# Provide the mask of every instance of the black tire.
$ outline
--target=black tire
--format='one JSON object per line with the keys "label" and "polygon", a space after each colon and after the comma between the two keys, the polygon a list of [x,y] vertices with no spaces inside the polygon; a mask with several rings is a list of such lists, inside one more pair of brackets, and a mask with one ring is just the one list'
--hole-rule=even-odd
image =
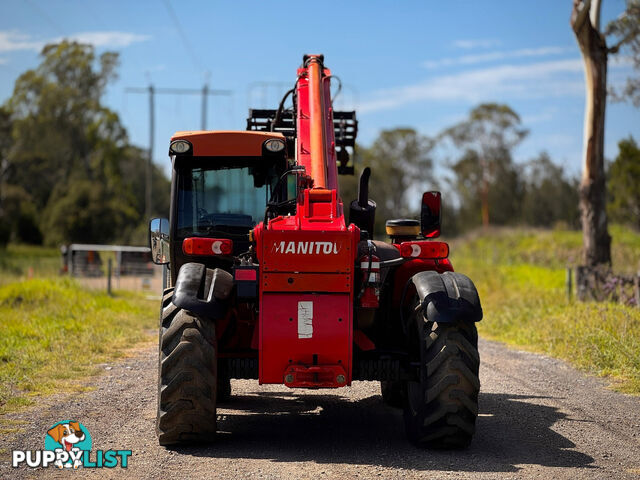
{"label": "black tire", "polygon": [[475,323],[439,324],[432,322],[425,322],[421,314],[414,316],[417,345],[420,357],[419,382],[407,382],[407,391],[404,412],[406,431],[410,440],[418,446],[432,448],[462,448],[468,446],[473,437],[478,410],[478,395],[480,387],[479,374],[479,366],[480,360],[477,345],[477,332]]}
{"label": "black tire", "polygon": [[400,381],[381,381],[381,393],[383,401],[386,405],[396,408],[403,408],[406,394],[406,382]]}
{"label": "black tire", "polygon": [[231,381],[229,375],[226,370],[226,368],[220,368],[222,367],[219,363],[218,367],[217,386],[217,401],[218,403],[230,401],[231,397]]}
{"label": "black tire", "polygon": [[210,441],[216,430],[216,370],[216,346],[215,325],[211,322],[205,322],[190,313],[175,306],[171,301],[174,289],[167,289],[164,293],[162,304],[159,347],[159,371],[158,404],[156,429],[160,445]]}

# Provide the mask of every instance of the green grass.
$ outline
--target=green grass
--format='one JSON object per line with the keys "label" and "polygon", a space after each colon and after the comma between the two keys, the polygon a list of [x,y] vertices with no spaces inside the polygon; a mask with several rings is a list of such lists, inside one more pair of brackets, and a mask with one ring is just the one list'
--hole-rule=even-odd
{"label": "green grass", "polygon": [[78,379],[96,373],[98,369],[96,365],[122,356],[125,351],[136,343],[150,338],[149,330],[156,327],[158,302],[146,300],[141,294],[118,292],[116,297],[110,297],[103,293],[86,290],[70,279],[58,277],[26,280],[0,285],[0,404],[0,414],[33,403],[35,396],[70,391],[79,388]]}
{"label": "green grass", "polygon": [[57,275],[61,267],[61,254],[59,249],[27,245],[20,245],[10,244],[5,248],[0,247],[0,285],[28,277],[47,277]]}
{"label": "green grass", "polygon": [[[519,263],[557,269],[561,269],[582,264],[582,232],[558,229],[554,230],[519,229],[506,228],[490,230],[487,234],[480,231],[473,232],[451,243],[456,246],[464,244],[464,249],[456,248],[451,250],[457,255],[461,253],[465,257],[480,256],[487,261],[485,263],[510,265]],[[612,237],[612,257],[613,269],[619,273],[636,273],[640,268],[640,234],[619,226],[615,225],[610,227],[610,233]]]}
{"label": "green grass", "polygon": [[[640,394],[640,309],[612,303],[579,302],[566,298],[566,266],[580,264],[581,236],[580,232],[521,230],[504,229],[470,235],[463,239],[452,242],[452,260],[457,271],[467,274],[478,287],[485,315],[477,327],[482,336],[564,359],[590,373],[611,378],[614,388],[629,393]],[[635,272],[640,258],[640,234],[614,226],[611,230],[613,238],[613,257],[614,269],[619,272]]]}

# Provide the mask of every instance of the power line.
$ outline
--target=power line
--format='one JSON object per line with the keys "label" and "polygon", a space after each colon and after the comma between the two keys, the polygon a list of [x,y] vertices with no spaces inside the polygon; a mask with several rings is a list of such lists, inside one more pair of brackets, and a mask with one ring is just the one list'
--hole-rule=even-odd
{"label": "power line", "polygon": [[152,192],[152,176],[153,154],[153,148],[155,136],[155,94],[161,94],[184,95],[202,95],[201,129],[206,131],[207,113],[207,100],[210,95],[232,95],[232,91],[226,90],[210,89],[207,83],[200,89],[178,88],[156,88],[151,84],[147,87],[130,87],[125,89],[125,93],[136,93],[147,94],[149,97],[149,141],[148,158],[146,166],[145,199],[145,217],[150,218],[151,214]]}
{"label": "power line", "polygon": [[145,167],[145,218],[151,218],[152,190],[152,180],[153,158],[153,151],[155,128],[155,89],[151,83],[147,88],[127,88],[125,92],[136,93],[145,93],[149,95],[149,141],[148,158]]}
{"label": "power line", "polygon": [[186,49],[189,54],[194,65],[199,72],[201,72],[204,70],[194,50],[182,28],[177,16],[170,3],[169,0],[163,0],[166,9],[173,22],[176,29]]}
{"label": "power line", "polygon": [[[201,118],[201,130],[207,130],[208,103],[207,101],[209,96],[230,96],[234,93],[230,90],[216,89],[211,89],[208,84],[205,83],[201,89],[187,88],[154,88],[152,93],[159,94],[182,95],[202,95]],[[127,88],[126,91],[130,93],[148,93],[150,92],[149,88]]]}

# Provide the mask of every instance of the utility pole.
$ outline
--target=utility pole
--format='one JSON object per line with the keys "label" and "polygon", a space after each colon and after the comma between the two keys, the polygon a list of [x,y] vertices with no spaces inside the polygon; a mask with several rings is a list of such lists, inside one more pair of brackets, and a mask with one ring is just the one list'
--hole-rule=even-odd
{"label": "utility pole", "polygon": [[155,93],[161,94],[182,95],[202,95],[201,112],[201,129],[206,130],[208,104],[208,96],[230,96],[233,92],[229,90],[211,89],[206,82],[201,89],[173,88],[159,88],[155,89]]}
{"label": "utility pole", "polygon": [[206,130],[207,116],[207,100],[209,88],[207,83],[203,84],[202,97],[201,120],[201,130]]}
{"label": "utility pole", "polygon": [[148,160],[145,171],[146,176],[145,187],[145,216],[148,220],[152,214],[151,208],[152,200],[152,182],[153,152],[155,125],[155,94],[161,94],[184,95],[191,95],[195,94],[202,95],[201,116],[201,129],[206,131],[207,115],[207,100],[209,95],[223,95],[228,96],[232,95],[232,91],[226,90],[210,89],[208,83],[205,83],[202,89],[162,88],[156,88],[151,84],[145,88],[127,88],[126,93],[139,93],[148,94],[149,98],[149,137]]}

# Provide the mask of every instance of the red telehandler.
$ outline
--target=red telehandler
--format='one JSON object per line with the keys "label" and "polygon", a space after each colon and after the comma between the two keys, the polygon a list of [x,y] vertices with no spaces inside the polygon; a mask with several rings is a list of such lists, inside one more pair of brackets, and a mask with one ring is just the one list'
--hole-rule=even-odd
{"label": "red telehandler", "polygon": [[[345,208],[338,191],[338,173],[354,173],[348,162],[357,132],[355,112],[334,112],[330,92],[331,75],[322,55],[305,55],[294,86],[275,110],[250,110],[246,131],[209,131],[177,132],[170,141],[170,153],[173,168],[170,219],[153,219],[150,224],[150,244],[155,262],[168,266],[160,320],[157,434],[161,445],[210,440],[216,431],[216,404],[231,398],[231,379],[258,379],[260,384],[282,384],[292,388],[338,388],[350,386],[354,380],[380,380],[383,402],[403,409],[407,434],[412,442],[425,447],[450,448],[467,446],[474,434],[479,387],[476,323],[483,315],[477,291],[469,278],[453,271],[447,243],[432,240],[440,234],[440,192],[424,192],[420,219],[390,219],[385,223],[390,242],[374,240],[375,201],[368,199],[369,168],[365,168],[360,178],[358,197]],[[293,107],[285,109],[285,101],[291,94]]]}

